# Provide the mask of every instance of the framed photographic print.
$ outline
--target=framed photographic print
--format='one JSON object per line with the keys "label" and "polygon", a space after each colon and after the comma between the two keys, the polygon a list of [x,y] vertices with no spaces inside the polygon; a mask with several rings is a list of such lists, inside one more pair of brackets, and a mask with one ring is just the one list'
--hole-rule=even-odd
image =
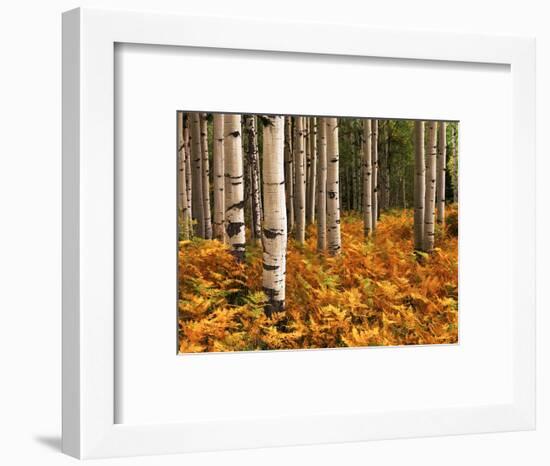
{"label": "framed photographic print", "polygon": [[534,209],[534,43],[531,39],[371,29],[328,24],[261,21],[80,9],[63,15],[63,451],[80,458],[169,453],[530,429],[534,427],[535,214]]}

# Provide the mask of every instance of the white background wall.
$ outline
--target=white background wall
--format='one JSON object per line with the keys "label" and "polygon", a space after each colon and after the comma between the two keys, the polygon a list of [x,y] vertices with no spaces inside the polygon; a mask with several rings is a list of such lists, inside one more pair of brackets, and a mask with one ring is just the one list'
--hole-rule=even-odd
{"label": "white background wall", "polygon": [[[352,464],[462,465],[466,464],[541,465],[550,464],[550,406],[548,397],[550,368],[549,321],[544,312],[550,303],[550,298],[544,292],[549,285],[550,231],[546,203],[550,194],[550,184],[545,176],[550,173],[549,144],[545,129],[550,127],[550,18],[544,1],[472,0],[437,0],[317,1],[280,0],[269,2],[248,0],[189,2],[170,0],[69,1],[65,0],[14,0],[3,4],[0,18],[0,266],[0,463],[8,465],[31,464],[51,465],[76,463],[60,454],[61,310],[60,254],[61,248],[61,11],[80,6],[200,13],[215,15],[302,19],[361,24],[384,28],[466,31],[535,36],[537,41],[538,216],[538,427],[536,432],[480,435],[217,453],[101,461],[106,465],[157,465],[174,464],[207,465]],[[484,202],[498,202],[498,193],[493,193]],[[498,235],[498,218],[493,231]]]}

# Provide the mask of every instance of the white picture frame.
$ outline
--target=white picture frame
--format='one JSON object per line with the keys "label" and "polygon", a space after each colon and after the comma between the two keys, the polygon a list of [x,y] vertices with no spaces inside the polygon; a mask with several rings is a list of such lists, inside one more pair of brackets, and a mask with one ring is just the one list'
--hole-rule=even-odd
{"label": "white picture frame", "polygon": [[[78,458],[139,455],[408,437],[533,429],[535,424],[535,96],[535,47],[532,38],[498,37],[446,33],[379,30],[330,24],[278,22],[85,9],[64,12],[63,21],[63,451]],[[509,231],[511,288],[509,292],[511,309],[509,355],[511,367],[509,403],[417,409],[413,406],[389,412],[339,412],[231,419],[134,424],[116,423],[116,379],[115,278],[115,82],[115,43],[179,46],[226,50],[248,50],[260,53],[283,52],[320,56],[365,57],[473,64],[495,64],[508,66],[511,79],[511,151],[517,183],[509,200],[510,222],[519,226]],[[286,362],[299,353],[285,353]]]}

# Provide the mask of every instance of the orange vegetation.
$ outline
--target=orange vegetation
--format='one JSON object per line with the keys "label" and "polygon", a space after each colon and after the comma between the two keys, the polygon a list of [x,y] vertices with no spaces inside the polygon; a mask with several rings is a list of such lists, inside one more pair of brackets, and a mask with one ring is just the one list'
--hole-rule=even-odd
{"label": "orange vegetation", "polygon": [[181,352],[233,351],[399,345],[456,343],[458,339],[458,266],[457,209],[452,205],[447,211],[447,227],[436,231],[436,250],[430,255],[412,252],[412,211],[395,211],[382,215],[375,235],[370,241],[364,241],[361,217],[346,214],[342,219],[342,255],[335,258],[317,253],[315,227],[310,225],[307,243],[302,246],[290,239],[287,259],[286,290],[286,312],[268,319],[263,312],[265,296],[261,290],[262,265],[260,248],[249,246],[245,264],[238,264],[230,254],[226,246],[217,241],[194,240],[180,242],[179,255],[179,343]]}

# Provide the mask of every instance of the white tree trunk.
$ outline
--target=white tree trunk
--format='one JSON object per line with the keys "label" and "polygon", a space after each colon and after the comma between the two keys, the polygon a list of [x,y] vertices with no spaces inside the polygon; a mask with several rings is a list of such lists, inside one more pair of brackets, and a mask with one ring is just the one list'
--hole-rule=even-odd
{"label": "white tree trunk", "polygon": [[336,118],[326,118],[327,148],[327,223],[328,249],[330,255],[338,255],[341,251],[340,216],[339,174],[339,154],[338,131],[338,123]]}
{"label": "white tree trunk", "polygon": [[446,181],[446,122],[439,122],[438,129],[437,152],[437,185],[436,189],[437,215],[437,222],[443,224],[445,221],[445,205],[446,201],[445,197]]}
{"label": "white tree trunk", "polygon": [[225,190],[224,135],[224,115],[217,113],[213,115],[213,182],[214,204],[213,227],[213,234],[214,238],[220,241],[224,242],[225,214]]}
{"label": "white tree trunk", "polygon": [[363,122],[363,206],[364,228],[364,233],[365,237],[369,237],[372,233],[373,230],[372,225],[373,218],[372,209],[372,124],[370,119],[365,119]]}
{"label": "white tree trunk", "polygon": [[209,159],[208,136],[208,129],[207,114],[203,113],[201,116],[201,140],[202,162],[202,179],[203,201],[204,223],[205,239],[212,239],[211,207],[210,206],[210,178]]}
{"label": "white tree trunk", "polygon": [[178,173],[178,206],[180,214],[182,239],[186,240],[189,239],[190,217],[188,208],[186,179],[185,166],[185,154],[186,150],[185,146],[183,118],[183,112],[177,112],[177,143],[178,149],[177,153]]}
{"label": "white tree trunk", "polygon": [[251,216],[251,236],[256,242],[260,242],[262,237],[261,228],[261,218],[262,214],[261,203],[261,195],[259,169],[259,159],[257,137],[257,131],[256,118],[252,115],[245,116],[245,124],[248,139],[247,144],[247,158],[250,176],[250,184]]}
{"label": "white tree trunk", "polygon": [[284,310],[285,302],[285,284],[287,233],[287,224],[284,179],[284,116],[270,116],[265,118],[263,129],[263,189],[264,205],[270,207],[264,210],[263,229],[263,289],[268,298],[268,304],[265,312],[269,315],[276,312]]}
{"label": "white tree trunk", "polygon": [[372,145],[371,151],[372,157],[372,178],[371,182],[372,186],[372,197],[371,201],[372,217],[372,231],[374,232],[376,229],[378,219],[379,199],[378,172],[379,165],[378,158],[378,120],[374,119],[371,121]]}
{"label": "white tree trunk", "polygon": [[243,161],[241,127],[241,115],[235,114],[225,114],[224,119],[224,146],[226,186],[226,232],[231,251],[235,258],[240,262],[244,261],[245,243],[244,202],[243,167]]}
{"label": "white tree trunk", "polygon": [[425,176],[425,183],[426,187],[425,198],[424,223],[424,251],[430,252],[434,249],[435,227],[435,208],[436,186],[436,167],[437,147],[436,142],[437,124],[434,120],[427,123],[426,171]]}
{"label": "white tree trunk", "polygon": [[327,152],[326,129],[325,118],[317,118],[317,150],[318,154],[317,169],[317,197],[316,201],[317,209],[317,250],[320,252],[325,252],[327,245],[326,205],[327,206],[326,194],[327,174]]}
{"label": "white tree trunk", "polygon": [[192,215],[195,222],[195,235],[202,238],[205,238],[203,193],[202,182],[202,163],[201,140],[200,115],[196,112],[190,113],[191,123],[191,133],[190,137],[191,141],[192,182]]}
{"label": "white tree trunk", "polygon": [[315,223],[315,210],[316,188],[317,162],[317,118],[313,117],[309,118],[310,123],[308,139],[310,158],[310,179],[308,187],[308,194],[307,192],[308,199],[307,203],[308,207],[306,223],[311,224]]}
{"label": "white tree trunk", "polygon": [[304,133],[304,139],[305,161],[306,168],[305,171],[305,199],[306,225],[310,224],[309,217],[310,208],[309,201],[309,193],[311,178],[311,154],[309,140],[310,135],[311,131],[310,124],[310,117],[303,117]]}
{"label": "white tree trunk", "polygon": [[424,131],[424,121],[414,121],[414,128],[415,162],[414,193],[414,248],[417,250],[423,250],[424,244],[424,221],[425,199],[425,170]]}
{"label": "white tree trunk", "polygon": [[192,228],[191,211],[192,213],[192,177],[191,162],[190,119],[189,114],[185,113],[183,115],[183,134],[185,150],[184,152],[185,175],[187,194],[187,200],[189,217],[190,229],[190,235],[193,233]]}
{"label": "white tree trunk", "polygon": [[391,205],[390,190],[391,186],[390,171],[390,136],[391,138],[390,120],[386,120],[385,125],[385,133],[384,156],[384,163],[382,168],[383,174],[383,209],[386,210],[390,209]]}
{"label": "white tree trunk", "polygon": [[296,117],[296,130],[294,159],[295,163],[295,225],[296,239],[299,243],[303,243],[305,239],[306,207],[306,197],[305,154],[305,138],[304,117]]}
{"label": "white tree trunk", "polygon": [[452,152],[453,168],[452,175],[453,175],[452,179],[454,180],[453,185],[453,202],[457,204],[459,195],[458,188],[458,168],[459,164],[458,159],[458,139],[457,137],[458,123],[455,123],[452,128]]}
{"label": "white tree trunk", "polygon": [[284,153],[285,161],[285,186],[286,198],[287,220],[287,234],[290,235],[294,226],[294,171],[293,164],[292,125],[292,117],[287,116],[285,119]]}

